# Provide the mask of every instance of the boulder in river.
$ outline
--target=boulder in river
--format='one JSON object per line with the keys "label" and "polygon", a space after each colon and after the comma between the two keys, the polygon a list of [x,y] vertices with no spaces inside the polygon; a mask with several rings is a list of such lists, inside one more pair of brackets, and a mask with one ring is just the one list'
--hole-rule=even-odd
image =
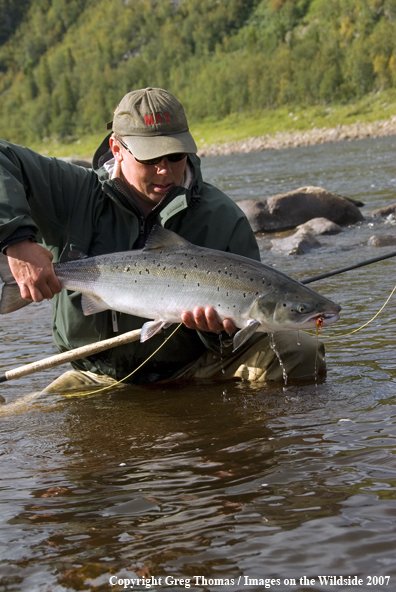
{"label": "boulder in river", "polygon": [[378,247],[391,246],[396,245],[396,236],[392,235],[374,235],[370,237],[368,241],[368,245],[372,247]]}
{"label": "boulder in river", "polygon": [[314,218],[302,224],[297,227],[298,230],[303,230],[308,231],[315,236],[320,235],[328,235],[337,234],[342,232],[342,228],[337,224],[327,219],[328,218],[318,217],[319,218]]}
{"label": "boulder in river", "polygon": [[372,211],[371,214],[374,218],[381,217],[386,217],[392,215],[396,215],[396,203],[394,203],[377,209]]}
{"label": "boulder in river", "polygon": [[365,220],[356,202],[339,195],[331,193],[321,187],[307,186],[296,190],[266,198],[254,200],[239,200],[238,205],[246,214],[254,232],[272,232],[291,229],[314,218],[323,217],[340,225],[353,224]]}
{"label": "boulder in river", "polygon": [[300,255],[308,253],[311,249],[321,247],[321,244],[312,233],[305,229],[302,228],[292,235],[284,238],[275,239],[271,240],[272,248],[284,254],[291,255]]}

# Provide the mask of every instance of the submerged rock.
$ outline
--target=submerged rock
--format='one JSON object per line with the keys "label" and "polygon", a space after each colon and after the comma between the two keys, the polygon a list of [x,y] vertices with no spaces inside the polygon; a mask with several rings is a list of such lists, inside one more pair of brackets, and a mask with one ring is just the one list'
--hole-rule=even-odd
{"label": "submerged rock", "polygon": [[302,228],[292,235],[284,238],[275,239],[271,240],[272,248],[284,254],[291,255],[299,255],[306,254],[314,248],[320,248],[321,244],[310,231]]}
{"label": "submerged rock", "polygon": [[382,207],[372,211],[371,214],[374,217],[386,217],[393,214],[396,214],[396,203],[394,203],[387,206]]}
{"label": "submerged rock", "polygon": [[318,217],[319,218],[314,218],[305,223],[298,226],[297,229],[300,230],[305,230],[310,232],[314,235],[328,235],[337,234],[342,232],[342,228],[337,224],[327,219],[328,218]]}
{"label": "submerged rock", "polygon": [[365,220],[358,206],[349,199],[339,195],[331,193],[320,187],[308,186],[296,190],[266,198],[255,200],[244,200],[238,202],[239,207],[243,210],[248,218],[254,232],[271,232],[291,229],[314,218],[322,217],[341,225],[353,224]]}
{"label": "submerged rock", "polygon": [[391,246],[396,245],[396,236],[392,235],[374,235],[370,237],[368,241],[368,245],[372,247],[378,247]]}

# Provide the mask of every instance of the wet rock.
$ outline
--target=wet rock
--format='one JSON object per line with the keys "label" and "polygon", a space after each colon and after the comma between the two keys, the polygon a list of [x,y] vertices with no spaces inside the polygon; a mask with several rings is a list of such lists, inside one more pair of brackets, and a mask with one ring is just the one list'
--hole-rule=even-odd
{"label": "wet rock", "polygon": [[291,229],[314,218],[323,217],[340,225],[352,224],[364,220],[363,216],[358,207],[350,200],[342,196],[331,193],[320,187],[308,186],[283,194],[256,200],[244,200],[238,202],[239,207],[244,211],[248,218],[254,232],[271,232]]}
{"label": "wet rock", "polygon": [[59,160],[62,160],[66,162],[80,166],[86,168],[92,168],[92,164],[89,162],[85,160],[75,158],[71,157],[60,157]]}
{"label": "wet rock", "polygon": [[272,248],[284,254],[291,255],[299,255],[306,254],[314,248],[320,248],[321,244],[310,231],[302,228],[292,235],[285,238],[275,239],[271,239]]}
{"label": "wet rock", "polygon": [[315,236],[320,235],[328,235],[337,234],[342,232],[342,228],[337,224],[327,219],[327,218],[320,217],[318,218],[314,218],[305,223],[298,226],[297,229],[302,230],[308,231]]}
{"label": "wet rock", "polygon": [[396,245],[396,236],[392,235],[384,235],[380,236],[378,235],[374,235],[370,237],[368,241],[368,245],[372,247],[378,247],[391,246]]}
{"label": "wet rock", "polygon": [[393,214],[396,214],[396,203],[391,204],[372,211],[371,214],[374,217],[386,217]]}

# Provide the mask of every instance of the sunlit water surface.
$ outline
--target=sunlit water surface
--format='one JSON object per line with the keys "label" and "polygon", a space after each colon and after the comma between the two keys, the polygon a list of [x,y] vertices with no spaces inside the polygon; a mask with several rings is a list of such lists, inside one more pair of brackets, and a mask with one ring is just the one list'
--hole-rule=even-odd
{"label": "sunlit water surface", "polygon": [[[148,578],[134,589],[179,590],[241,591],[246,590],[395,590],[396,580],[396,354],[395,294],[374,322],[351,334],[376,314],[396,286],[395,259],[391,259],[312,284],[316,289],[342,305],[341,321],[322,332],[327,350],[328,373],[325,381],[317,384],[256,385],[243,382],[199,382],[142,388],[127,386],[90,396],[28,398],[29,393],[39,391],[60,373],[60,367],[0,386],[6,402],[0,408],[1,479],[0,484],[0,590],[8,591],[119,590],[125,578]],[[349,143],[203,159],[205,177],[237,199],[263,197],[311,184],[364,201],[366,216],[370,210],[396,201],[395,137]],[[281,255],[271,251],[270,236],[258,237],[263,259],[299,280],[386,253],[393,247],[375,249],[366,245],[372,234],[395,234],[392,218],[345,228],[341,235],[320,238],[323,247],[303,257]],[[51,338],[50,308],[47,302],[1,318],[2,371],[56,353]],[[362,585],[325,584],[318,576],[359,576]]]}

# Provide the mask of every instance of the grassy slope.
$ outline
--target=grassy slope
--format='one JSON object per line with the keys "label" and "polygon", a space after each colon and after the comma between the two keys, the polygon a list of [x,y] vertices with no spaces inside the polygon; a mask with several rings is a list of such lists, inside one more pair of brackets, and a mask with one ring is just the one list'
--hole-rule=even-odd
{"label": "grassy slope", "polygon": [[[396,90],[369,95],[354,104],[343,105],[315,106],[306,108],[296,107],[282,107],[276,110],[267,110],[257,113],[244,113],[232,115],[223,120],[218,121],[213,118],[199,122],[195,122],[189,113],[190,128],[199,148],[216,144],[220,145],[227,142],[268,135],[272,136],[279,132],[302,132],[315,128],[333,128],[339,125],[345,125],[386,120],[396,114]],[[72,157],[90,160],[95,150],[107,133],[104,124],[102,132],[65,143],[61,143],[57,141],[48,140],[29,146],[43,154],[54,156]]]}

